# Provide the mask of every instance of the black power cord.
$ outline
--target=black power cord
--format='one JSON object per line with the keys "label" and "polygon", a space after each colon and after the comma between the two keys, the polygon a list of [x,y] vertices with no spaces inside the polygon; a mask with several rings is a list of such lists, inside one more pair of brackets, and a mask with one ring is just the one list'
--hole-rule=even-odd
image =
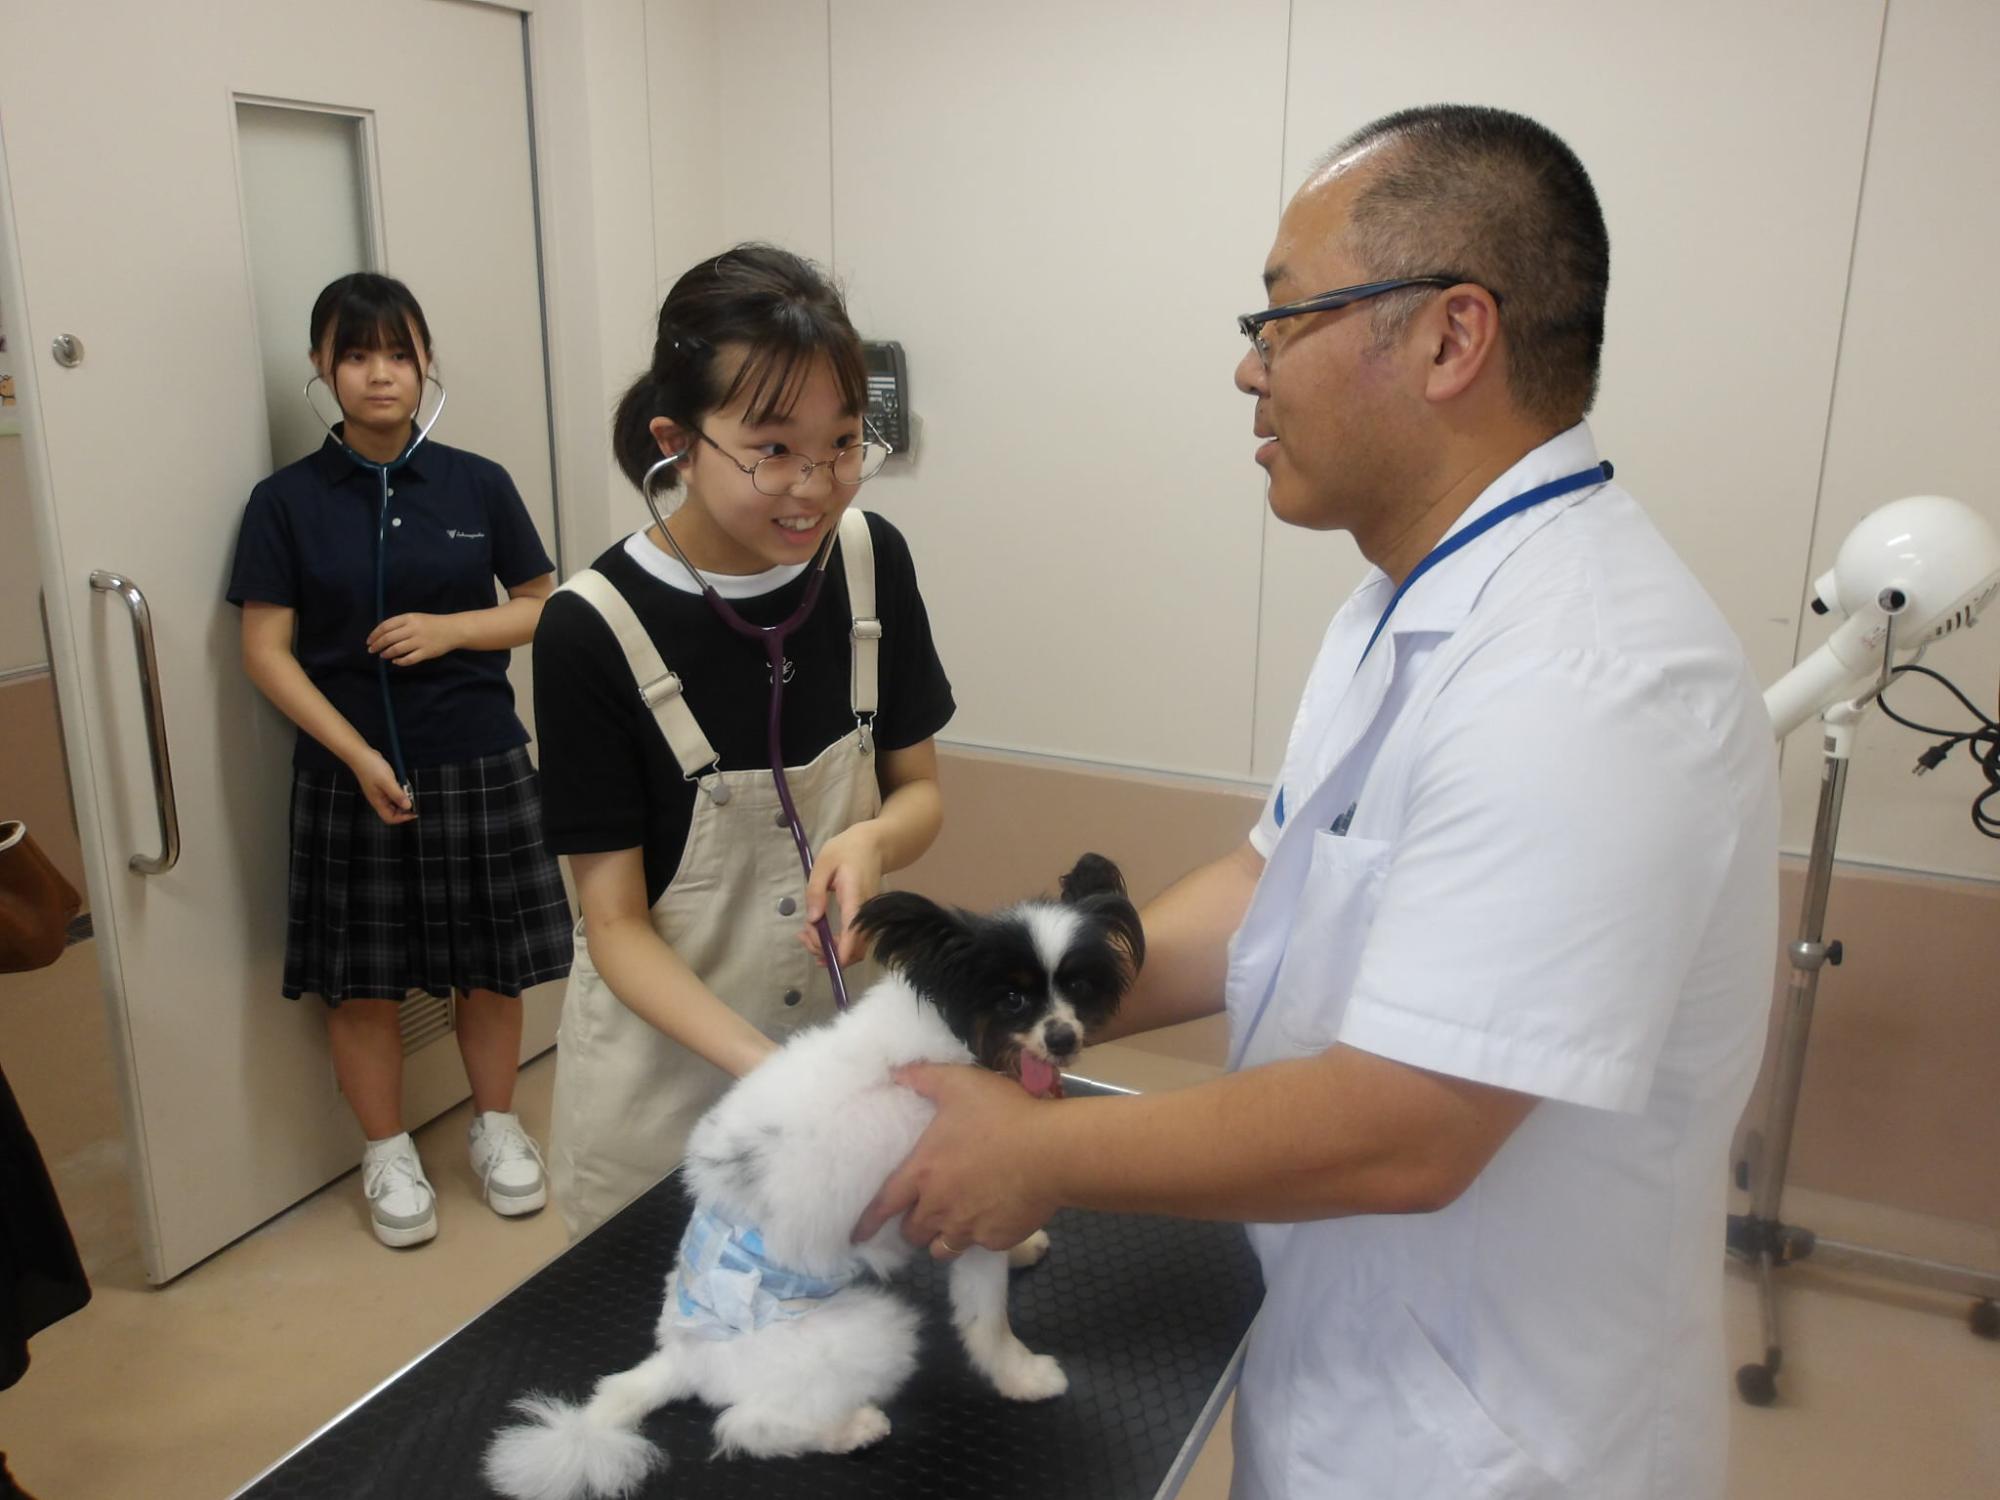
{"label": "black power cord", "polygon": [[1921,775],[1937,768],[1962,743],[1986,778],[1987,788],[1972,801],[1971,818],[1976,828],[1987,837],[2000,839],[2000,814],[1992,805],[2000,795],[2000,721],[1988,716],[1952,682],[1934,670],[1914,663],[1893,668],[1892,677],[1913,673],[1929,678],[1944,686],[1975,719],[1978,727],[1968,730],[1953,730],[1917,723],[1897,713],[1888,703],[1886,687],[1877,700],[1885,715],[1897,724],[1939,740],[1920,756],[1912,773]]}

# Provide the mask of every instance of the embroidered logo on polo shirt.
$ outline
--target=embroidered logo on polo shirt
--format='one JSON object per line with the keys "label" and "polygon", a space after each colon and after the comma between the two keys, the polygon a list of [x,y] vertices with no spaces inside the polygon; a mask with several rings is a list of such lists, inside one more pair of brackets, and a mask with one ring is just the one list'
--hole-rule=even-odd
{"label": "embroidered logo on polo shirt", "polygon": [[485,539],[487,534],[483,532],[465,531],[453,528],[445,528],[445,534],[448,538],[469,540],[478,539]]}

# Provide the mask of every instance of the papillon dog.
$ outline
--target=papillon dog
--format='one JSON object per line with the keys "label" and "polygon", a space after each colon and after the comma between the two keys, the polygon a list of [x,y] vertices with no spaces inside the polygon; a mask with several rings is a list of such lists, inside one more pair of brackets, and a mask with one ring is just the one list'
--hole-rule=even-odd
{"label": "papillon dog", "polygon": [[[731,1087],[691,1132],[683,1171],[693,1205],[656,1326],[656,1351],[633,1368],[605,1377],[581,1406],[535,1393],[513,1403],[525,1421],[498,1431],[484,1458],[489,1483],[513,1500],[574,1500],[630,1495],[665,1457],[639,1429],[645,1414],[672,1401],[695,1398],[717,1409],[714,1455],[784,1456],[855,1451],[888,1435],[884,1407],[917,1366],[917,1312],[882,1283],[914,1254],[894,1220],[861,1245],[850,1242],[855,1224],[933,1118],[930,1101],[894,1082],[891,1070],[908,1063],[974,1063],[1015,1078],[1032,1094],[1052,1095],[1088,1033],[1112,1013],[1143,962],[1144,933],[1116,866],[1087,854],[1062,881],[1061,899],[1027,901],[986,917],[944,907],[911,892],[883,893],[863,905],[854,919],[888,972],[840,1017],[802,1032]],[[1007,1308],[1009,1254],[970,1246],[949,1267],[953,1318],[969,1361],[1003,1398],[1032,1402],[1062,1395],[1068,1382],[1056,1359],[1030,1351],[1012,1332]]]}

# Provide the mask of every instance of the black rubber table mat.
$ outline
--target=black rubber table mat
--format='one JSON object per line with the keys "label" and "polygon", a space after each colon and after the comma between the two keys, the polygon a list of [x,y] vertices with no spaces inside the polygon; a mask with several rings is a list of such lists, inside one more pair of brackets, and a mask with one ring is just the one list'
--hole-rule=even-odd
{"label": "black rubber table mat", "polygon": [[[1240,1227],[1144,1217],[1063,1212],[1048,1227],[1055,1246],[1042,1265],[1012,1274],[1013,1327],[1029,1348],[1059,1357],[1070,1381],[1065,1397],[1025,1405],[1000,1399],[968,1366],[950,1324],[944,1275],[925,1259],[897,1281],[898,1290],[925,1312],[919,1370],[887,1411],[893,1427],[887,1439],[855,1455],[710,1460],[712,1410],[695,1402],[675,1403],[649,1416],[643,1430],[670,1455],[642,1495],[743,1500],[886,1500],[1046,1500],[1156,1496],[1226,1372],[1262,1297],[1259,1271]],[[584,1399],[597,1379],[647,1356],[667,1274],[689,1209],[677,1175],[667,1178],[242,1492],[242,1500],[491,1497],[479,1469],[484,1447],[516,1396],[531,1390]],[[1070,1093],[1100,1092],[1072,1079]]]}

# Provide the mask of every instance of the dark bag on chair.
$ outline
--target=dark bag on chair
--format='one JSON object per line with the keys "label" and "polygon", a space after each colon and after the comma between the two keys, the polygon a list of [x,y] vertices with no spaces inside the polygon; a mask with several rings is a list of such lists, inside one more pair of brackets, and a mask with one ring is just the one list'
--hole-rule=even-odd
{"label": "dark bag on chair", "polygon": [[54,865],[20,821],[0,822],[0,973],[38,969],[54,962],[66,948],[68,924],[81,908],[81,896]]}

